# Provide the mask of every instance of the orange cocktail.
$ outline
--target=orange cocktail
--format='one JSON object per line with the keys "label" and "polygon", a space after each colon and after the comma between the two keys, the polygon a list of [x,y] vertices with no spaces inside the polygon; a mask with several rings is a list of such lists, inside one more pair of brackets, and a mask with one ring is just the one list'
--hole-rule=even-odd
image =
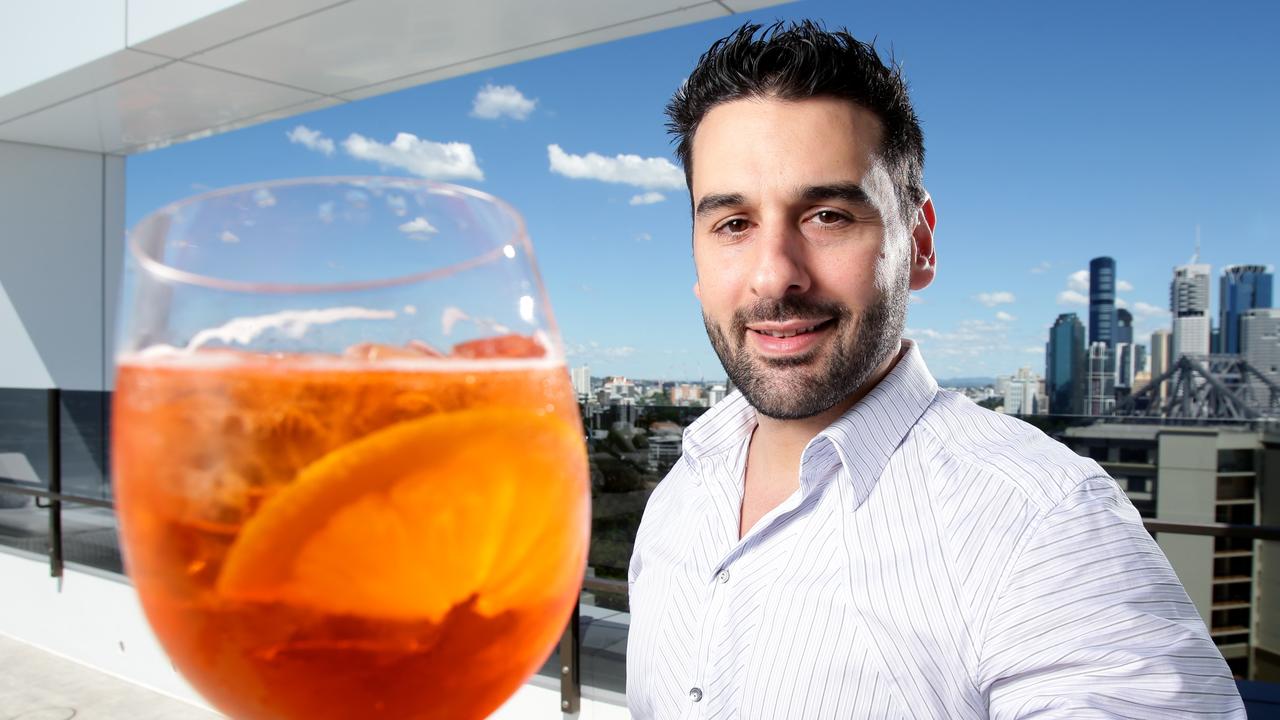
{"label": "orange cocktail", "polygon": [[564,365],[552,359],[484,357],[503,352],[505,344],[479,341],[461,358],[411,358],[412,353],[356,352],[357,358],[215,351],[121,357],[115,395],[113,464],[128,569],[158,637],[179,669],[217,707],[237,718],[471,718],[490,714],[546,659],[578,595],[589,533],[586,457],[575,398]]}

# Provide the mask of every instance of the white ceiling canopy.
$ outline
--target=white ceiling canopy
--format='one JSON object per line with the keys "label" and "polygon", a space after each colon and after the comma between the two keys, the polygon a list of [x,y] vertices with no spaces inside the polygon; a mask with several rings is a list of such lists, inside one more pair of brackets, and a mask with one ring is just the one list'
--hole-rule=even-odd
{"label": "white ceiling canopy", "polygon": [[417,0],[66,0],[56,3],[0,0],[0,125],[0,140],[115,154],[129,154],[447,78],[585,46],[778,4],[778,0],[471,0],[464,2]]}

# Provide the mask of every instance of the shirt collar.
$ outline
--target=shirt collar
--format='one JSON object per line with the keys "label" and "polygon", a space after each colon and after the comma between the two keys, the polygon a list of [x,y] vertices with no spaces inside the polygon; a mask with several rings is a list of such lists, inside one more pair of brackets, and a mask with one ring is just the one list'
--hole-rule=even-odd
{"label": "shirt collar", "polygon": [[739,446],[752,432],[756,425],[756,411],[736,388],[732,393],[715,405],[686,428],[683,434],[682,451],[686,457],[696,462],[721,454]]}
{"label": "shirt collar", "polygon": [[890,373],[863,398],[810,442],[801,460],[817,447],[828,442],[834,447],[843,467],[842,474],[853,486],[852,509],[859,507],[870,495],[890,458],[934,399],[938,391],[938,385],[925,364],[918,347],[911,341],[904,338],[902,354]]}
{"label": "shirt collar", "polygon": [[[854,488],[852,510],[861,505],[869,496],[890,457],[933,400],[938,390],[937,384],[926,366],[918,348],[911,340],[904,339],[902,352],[890,373],[856,404],[813,439],[805,449],[801,462],[827,445],[833,446],[843,468],[841,475],[848,478]],[[705,413],[685,430],[682,450],[686,457],[695,463],[740,447],[756,426],[756,411],[739,391],[735,391]],[[694,472],[693,476],[700,485],[702,472]]]}

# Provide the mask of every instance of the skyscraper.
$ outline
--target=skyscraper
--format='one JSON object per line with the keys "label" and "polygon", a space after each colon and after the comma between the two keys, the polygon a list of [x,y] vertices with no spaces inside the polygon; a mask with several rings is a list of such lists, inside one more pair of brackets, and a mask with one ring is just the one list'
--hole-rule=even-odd
{"label": "skyscraper", "polygon": [[1049,397],[1049,411],[1054,414],[1081,414],[1084,408],[1085,372],[1085,328],[1075,313],[1064,313],[1059,315],[1051,329],[1046,349],[1046,391]]}
{"label": "skyscraper", "polygon": [[1115,363],[1114,386],[1118,394],[1127,395],[1133,388],[1133,378],[1137,370],[1135,346],[1131,343],[1117,342],[1115,346]]}
{"label": "skyscraper", "polygon": [[1116,324],[1114,332],[1113,352],[1115,369],[1114,382],[1118,398],[1128,394],[1134,389],[1134,377],[1138,369],[1137,358],[1137,347],[1133,341],[1133,316],[1127,309],[1119,308],[1116,312]]}
{"label": "skyscraper", "polygon": [[581,401],[591,396],[591,384],[590,369],[588,365],[584,365],[571,370],[571,377],[573,388]]}
{"label": "skyscraper", "polygon": [[1089,317],[1088,340],[1089,344],[1103,342],[1107,347],[1111,347],[1115,341],[1114,334],[1116,321],[1115,290],[1115,262],[1113,258],[1103,256],[1090,260],[1089,276],[1090,280],[1089,293]]}
{"label": "skyscraper", "polygon": [[1210,353],[1210,324],[1208,314],[1211,267],[1206,264],[1187,264],[1175,268],[1170,290],[1170,306],[1173,322],[1171,363],[1184,355],[1202,357]]}
{"label": "skyscraper", "polygon": [[1133,344],[1133,315],[1126,309],[1121,308],[1116,310],[1116,324],[1113,336],[1113,345],[1121,343]]}
{"label": "skyscraper", "polygon": [[1224,268],[1220,280],[1220,306],[1219,325],[1221,336],[1220,352],[1234,354],[1243,353],[1240,319],[1243,312],[1256,308],[1268,308],[1272,306],[1272,274],[1269,267],[1261,265],[1232,265]]}
{"label": "skyscraper", "polygon": [[1031,367],[1025,367],[1018,370],[1014,376],[1005,378],[1005,387],[1002,396],[1004,400],[1004,413],[1012,415],[1019,415],[1042,414],[1047,410],[1039,404],[1039,390],[1042,380],[1039,376],[1032,372]]}
{"label": "skyscraper", "polygon": [[[1241,353],[1246,361],[1256,370],[1273,383],[1280,384],[1280,308],[1257,308],[1242,312],[1240,319]],[[1249,383],[1255,402],[1267,402],[1269,398],[1269,391],[1262,382],[1250,376]]]}
{"label": "skyscraper", "polygon": [[1106,343],[1100,341],[1089,344],[1087,356],[1086,385],[1084,414],[1098,416],[1106,414],[1115,407],[1115,348],[1108,347]]}
{"label": "skyscraper", "polygon": [[[1171,356],[1172,352],[1171,331],[1164,329],[1160,329],[1153,332],[1151,338],[1150,371],[1151,379],[1154,380],[1170,369],[1172,362]],[[1159,387],[1159,397],[1162,401],[1166,395],[1167,381]]]}

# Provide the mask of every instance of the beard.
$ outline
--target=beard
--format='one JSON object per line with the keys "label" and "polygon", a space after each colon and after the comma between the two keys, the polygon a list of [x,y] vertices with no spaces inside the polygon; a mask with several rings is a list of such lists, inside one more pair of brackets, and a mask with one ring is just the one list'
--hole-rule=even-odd
{"label": "beard", "polygon": [[[775,300],[762,300],[734,312],[728,335],[704,313],[703,318],[711,344],[732,382],[759,413],[774,419],[789,420],[808,418],[823,413],[858,392],[887,360],[900,350],[909,296],[908,278],[902,273],[892,287],[856,316],[844,304],[790,296]],[[821,358],[822,346],[798,357],[770,358],[753,356],[746,344],[747,324],[757,322],[780,322],[792,319],[830,316],[835,330],[825,359]]]}

